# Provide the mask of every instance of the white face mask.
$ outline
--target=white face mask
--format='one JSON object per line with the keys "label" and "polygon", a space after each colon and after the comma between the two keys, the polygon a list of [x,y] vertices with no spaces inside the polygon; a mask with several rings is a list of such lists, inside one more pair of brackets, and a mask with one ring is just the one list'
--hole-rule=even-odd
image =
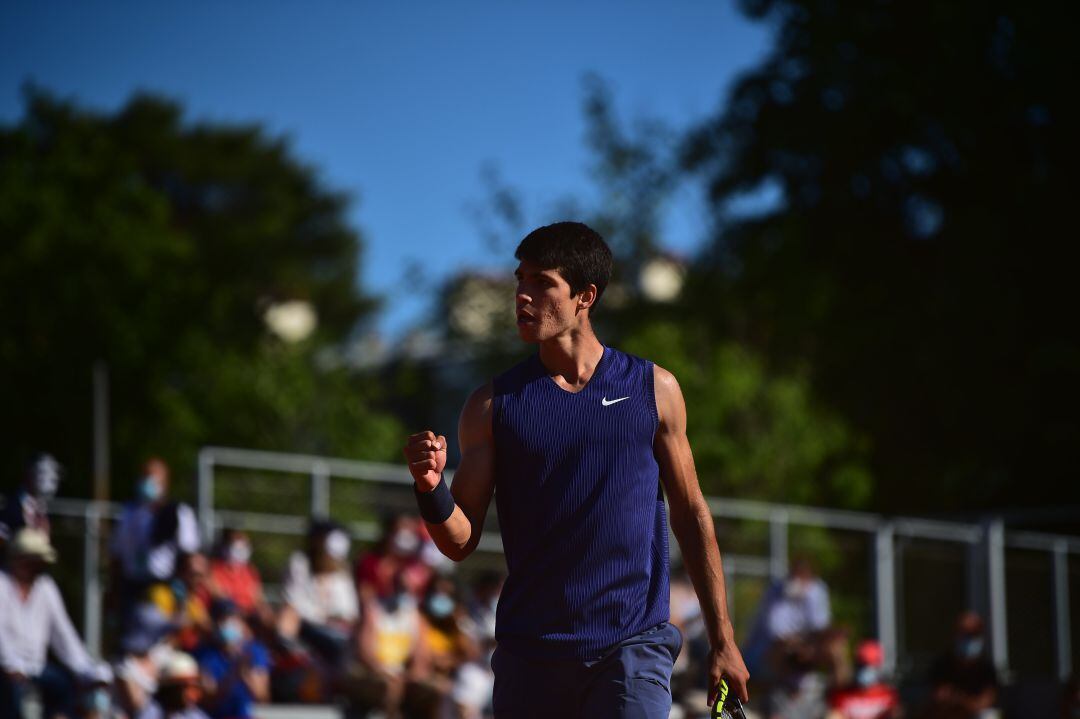
{"label": "white face mask", "polygon": [[416,533],[407,529],[400,529],[395,532],[391,541],[391,546],[394,552],[401,555],[411,555],[415,553],[420,545],[420,540]]}
{"label": "white face mask", "polygon": [[348,555],[350,543],[349,537],[343,532],[339,530],[334,530],[325,536],[325,548],[327,553],[331,558],[339,561],[345,559]]}
{"label": "white face mask", "polygon": [[247,564],[250,560],[252,552],[250,544],[245,541],[235,541],[230,544],[227,552],[227,556],[230,562],[237,564]]}
{"label": "white face mask", "polygon": [[53,497],[57,493],[61,478],[61,469],[59,463],[49,455],[40,458],[34,463],[32,471],[32,486],[35,494],[46,499]]}

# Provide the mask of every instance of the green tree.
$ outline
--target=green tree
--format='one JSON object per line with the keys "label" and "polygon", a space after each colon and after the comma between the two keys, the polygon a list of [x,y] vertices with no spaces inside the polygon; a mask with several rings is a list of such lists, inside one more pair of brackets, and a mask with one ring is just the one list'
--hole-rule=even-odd
{"label": "green tree", "polygon": [[[114,478],[125,478],[144,454],[162,453],[182,470],[190,469],[198,446],[208,443],[317,451],[367,457],[392,457],[397,425],[378,409],[380,398],[374,385],[322,360],[376,305],[357,288],[360,239],[345,221],[346,197],[323,187],[313,169],[296,160],[283,140],[266,136],[258,127],[185,122],[178,104],[141,95],[113,114],[90,112],[29,88],[22,120],[0,130],[0,230],[5,248],[0,262],[0,307],[4,307],[4,330],[0,335],[0,367],[5,377],[2,430],[6,440],[4,472],[10,478],[32,448],[52,449],[68,465],[76,493],[90,473],[91,366],[100,359],[110,371]],[[265,311],[287,301],[303,301],[315,310],[317,329],[304,341],[285,343],[267,330]]]}
{"label": "green tree", "polygon": [[[1035,5],[992,3],[873,3],[826,0],[754,0],[742,3],[749,14],[775,25],[775,46],[762,63],[740,79],[723,112],[703,125],[687,142],[686,160],[707,184],[718,224],[708,257],[699,266],[697,306],[713,314],[715,323],[762,353],[773,367],[809,367],[809,379],[825,400],[871,438],[878,507],[891,511],[920,511],[1080,500],[1073,466],[1080,428],[1075,409],[1080,398],[1080,329],[1070,308],[1073,267],[1065,238],[1074,221],[1069,188],[1076,109],[1061,73],[1070,65],[1066,24]],[[750,214],[734,211],[747,195],[761,197],[766,190],[781,198]]]}

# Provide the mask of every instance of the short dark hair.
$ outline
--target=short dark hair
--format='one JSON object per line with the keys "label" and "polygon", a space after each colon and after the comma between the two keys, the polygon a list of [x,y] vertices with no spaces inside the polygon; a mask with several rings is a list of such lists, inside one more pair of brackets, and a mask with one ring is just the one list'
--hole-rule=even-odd
{"label": "short dark hair", "polygon": [[597,289],[597,303],[602,295],[611,277],[613,262],[611,250],[598,233],[583,223],[566,221],[555,223],[535,229],[522,240],[515,252],[516,259],[533,263],[545,269],[556,269],[570,286],[571,296],[578,295],[592,283]]}

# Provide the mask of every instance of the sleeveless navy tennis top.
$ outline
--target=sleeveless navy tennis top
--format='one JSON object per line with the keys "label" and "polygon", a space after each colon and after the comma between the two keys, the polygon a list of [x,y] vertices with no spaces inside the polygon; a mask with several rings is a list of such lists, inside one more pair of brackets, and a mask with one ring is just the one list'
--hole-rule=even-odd
{"label": "sleeveless navy tennis top", "polygon": [[565,391],[550,378],[537,353],[493,380],[493,424],[497,512],[509,573],[497,607],[496,636],[500,647],[521,656],[556,659],[597,659],[608,647],[669,619],[668,538],[666,512],[652,445],[658,422],[651,362],[606,347],[587,385],[577,393]]}

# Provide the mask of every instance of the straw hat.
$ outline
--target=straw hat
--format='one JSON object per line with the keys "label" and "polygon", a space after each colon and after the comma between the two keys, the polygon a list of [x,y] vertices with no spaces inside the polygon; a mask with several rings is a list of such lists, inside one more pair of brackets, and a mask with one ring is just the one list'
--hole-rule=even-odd
{"label": "straw hat", "polygon": [[27,557],[36,558],[47,563],[55,563],[57,556],[56,550],[50,544],[49,536],[42,530],[28,527],[24,527],[17,532],[8,549],[12,557]]}

